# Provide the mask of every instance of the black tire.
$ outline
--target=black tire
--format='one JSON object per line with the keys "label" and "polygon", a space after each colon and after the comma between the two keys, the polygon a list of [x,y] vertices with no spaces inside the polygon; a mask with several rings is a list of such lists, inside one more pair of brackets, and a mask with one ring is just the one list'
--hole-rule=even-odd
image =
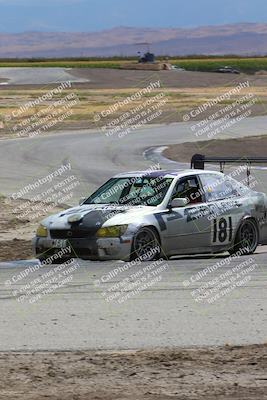
{"label": "black tire", "polygon": [[246,255],[253,254],[257,248],[259,241],[259,233],[258,228],[256,222],[252,219],[250,218],[243,221],[242,222],[239,228],[235,239],[235,243],[233,247],[228,251],[232,255],[238,252],[242,252],[241,256],[242,255]]}
{"label": "black tire", "polygon": [[131,260],[139,259],[143,261],[150,261],[159,259],[161,255],[161,249],[159,236],[156,230],[152,228],[148,227],[143,227],[136,233],[133,239],[131,256]]}
{"label": "black tire", "polygon": [[58,258],[54,260],[52,258],[52,254],[48,255],[45,255],[37,256],[37,259],[42,263],[48,260],[50,261],[45,264],[48,265],[53,265],[62,264],[71,259],[71,257],[67,258],[68,257]]}

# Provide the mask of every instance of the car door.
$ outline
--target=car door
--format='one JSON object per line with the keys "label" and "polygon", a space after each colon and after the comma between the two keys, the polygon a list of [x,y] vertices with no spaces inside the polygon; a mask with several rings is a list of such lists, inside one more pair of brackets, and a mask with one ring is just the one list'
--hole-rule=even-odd
{"label": "car door", "polygon": [[201,174],[200,177],[203,189],[209,210],[209,214],[208,219],[210,223],[210,245],[215,249],[226,247],[229,247],[233,240],[240,221],[244,213],[245,208],[250,202],[245,194],[243,196],[233,183],[233,180],[222,174],[216,174],[208,173],[206,174]]}
{"label": "car door", "polygon": [[207,218],[209,214],[209,208],[205,201],[205,197],[202,190],[200,181],[197,175],[191,175],[179,179],[171,196],[170,202],[174,198],[187,198],[188,203],[185,207],[173,208],[170,209],[161,216],[165,232],[164,232],[166,248],[169,254],[179,254],[201,252],[207,252],[210,244],[210,223]]}

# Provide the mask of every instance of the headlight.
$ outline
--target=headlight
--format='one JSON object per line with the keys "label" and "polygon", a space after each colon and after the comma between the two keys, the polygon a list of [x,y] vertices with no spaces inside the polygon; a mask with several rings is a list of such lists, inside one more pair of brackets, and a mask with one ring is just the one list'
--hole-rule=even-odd
{"label": "headlight", "polygon": [[36,232],[36,236],[41,237],[46,237],[48,236],[48,232],[46,227],[42,225],[39,225],[39,226]]}
{"label": "headlight", "polygon": [[125,233],[128,227],[128,225],[116,225],[118,226],[103,227],[98,230],[96,234],[97,237],[119,237]]}

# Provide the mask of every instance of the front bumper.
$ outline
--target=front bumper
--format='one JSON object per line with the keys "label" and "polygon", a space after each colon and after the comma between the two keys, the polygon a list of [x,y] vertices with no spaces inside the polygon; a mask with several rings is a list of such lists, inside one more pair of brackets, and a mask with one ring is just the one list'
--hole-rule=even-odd
{"label": "front bumper", "polygon": [[70,252],[68,252],[68,257],[79,258],[91,260],[120,260],[129,261],[130,259],[132,239],[130,238],[75,238],[64,240],[51,239],[49,238],[35,237],[32,242],[33,250],[35,256],[38,257],[46,256],[57,252],[63,248],[70,247]]}

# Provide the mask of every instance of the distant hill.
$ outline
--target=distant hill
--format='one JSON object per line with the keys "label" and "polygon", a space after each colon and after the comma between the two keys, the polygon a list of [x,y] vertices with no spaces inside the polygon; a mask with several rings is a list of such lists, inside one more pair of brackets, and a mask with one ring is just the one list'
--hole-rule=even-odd
{"label": "distant hill", "polygon": [[201,27],[192,29],[170,28],[155,29],[147,28],[119,27],[99,32],[83,32],[79,33],[59,32],[29,32],[13,34],[0,33],[0,57],[53,57],[108,56],[129,56],[136,55],[138,51],[142,51],[147,48],[139,43],[151,42],[151,50],[158,55],[166,55],[213,54],[219,55],[228,54],[253,55],[262,55],[267,54],[267,24],[242,23],[230,25]]}

